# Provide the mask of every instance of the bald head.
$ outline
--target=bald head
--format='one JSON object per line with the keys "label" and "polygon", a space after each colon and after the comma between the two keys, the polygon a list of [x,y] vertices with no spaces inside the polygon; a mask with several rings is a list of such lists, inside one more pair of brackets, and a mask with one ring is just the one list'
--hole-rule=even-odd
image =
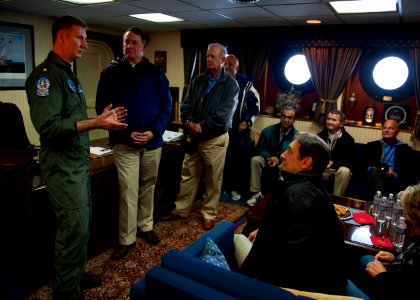
{"label": "bald head", "polygon": [[400,129],[399,130],[399,125],[396,120],[391,119],[384,122],[382,132],[382,137],[385,143],[393,143],[396,141],[398,133],[399,133]]}
{"label": "bald head", "polygon": [[239,69],[239,62],[235,55],[229,54],[226,58],[224,65],[225,71],[231,75],[233,77],[235,77]]}

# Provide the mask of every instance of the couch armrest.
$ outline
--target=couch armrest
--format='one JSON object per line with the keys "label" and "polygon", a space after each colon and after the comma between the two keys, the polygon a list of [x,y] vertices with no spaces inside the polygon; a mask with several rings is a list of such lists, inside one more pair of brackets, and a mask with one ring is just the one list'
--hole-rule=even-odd
{"label": "couch armrest", "polygon": [[[246,300],[263,299],[297,299],[295,295],[283,289],[274,286],[228,270],[215,266],[189,254],[184,251],[170,250],[162,257],[161,266],[181,275],[237,298]],[[305,299],[301,297],[300,299]]]}
{"label": "couch armrest", "polygon": [[130,290],[130,299],[132,300],[145,299],[146,292],[146,288],[145,279],[143,276],[143,278],[134,283]]}
{"label": "couch armrest", "polygon": [[207,236],[209,237],[214,241],[225,256],[228,257],[232,255],[234,247],[233,244],[234,231],[235,225],[231,222],[223,220],[214,227],[199,238],[186,247],[183,251],[193,256],[199,257],[203,251]]}
{"label": "couch armrest", "polygon": [[[238,298],[233,297],[222,292],[202,284],[176,273],[170,271],[159,266],[154,266],[145,274],[145,295],[141,299],[181,299],[185,300],[196,299],[212,299],[217,300],[221,299],[226,300],[233,300]],[[139,299],[141,298],[131,298],[134,299]]]}

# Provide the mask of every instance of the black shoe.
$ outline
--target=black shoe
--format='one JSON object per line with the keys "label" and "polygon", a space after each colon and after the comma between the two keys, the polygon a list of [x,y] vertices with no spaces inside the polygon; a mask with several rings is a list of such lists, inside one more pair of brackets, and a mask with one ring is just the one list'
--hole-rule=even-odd
{"label": "black shoe", "polygon": [[135,247],[136,242],[132,244],[128,245],[124,245],[118,244],[118,245],[114,250],[110,258],[113,260],[119,260],[124,258],[127,254],[131,248]]}
{"label": "black shoe", "polygon": [[101,286],[102,282],[102,279],[97,275],[93,274],[89,274],[85,273],[82,277],[81,284],[81,288],[84,289],[90,289],[95,288]]}
{"label": "black shoe", "polygon": [[152,245],[155,245],[159,243],[159,238],[153,230],[148,231],[144,232],[143,232],[138,229],[139,236],[141,237],[147,242]]}

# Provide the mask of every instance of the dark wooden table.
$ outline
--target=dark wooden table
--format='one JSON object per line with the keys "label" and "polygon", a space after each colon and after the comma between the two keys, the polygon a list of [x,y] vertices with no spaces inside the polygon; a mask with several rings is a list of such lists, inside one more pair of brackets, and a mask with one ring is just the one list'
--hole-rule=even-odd
{"label": "dark wooden table", "polygon": [[[369,225],[356,225],[349,222],[342,221],[342,225],[345,242],[348,245],[367,250],[370,252],[376,252],[383,250],[396,253],[396,249],[385,247],[376,246],[372,244],[370,237],[373,236],[378,236],[378,228],[377,224]],[[244,230],[244,234],[247,234],[259,226],[270,198],[272,194],[268,194],[262,199],[257,202],[257,204],[250,208],[247,215],[249,225]],[[353,198],[330,195],[334,203],[347,207],[368,212],[372,202]],[[403,250],[410,244],[409,238],[407,236]]]}
{"label": "dark wooden table", "polygon": [[[363,248],[368,250],[375,251],[385,250],[386,251],[397,253],[397,249],[393,248],[377,246],[372,244],[371,240],[371,236],[381,236],[383,233],[380,232],[379,224],[375,223],[370,225],[357,225],[344,221],[342,223],[345,242],[350,245]],[[334,203],[350,208],[361,210],[369,213],[369,209],[372,204],[372,202],[367,201],[353,198],[330,195]],[[405,242],[404,246],[402,250],[405,250],[410,243],[408,236],[406,236]]]}
{"label": "dark wooden table", "polygon": [[[0,170],[0,195],[2,208],[0,214],[0,233],[2,237],[2,247],[0,247],[0,254],[3,259],[0,268],[7,274],[15,271],[30,276],[29,272],[34,272],[35,277],[42,273],[41,270],[51,269],[52,263],[56,221],[48,197],[47,190],[37,165],[31,166],[21,165],[17,166],[8,165]],[[92,214],[91,233],[89,243],[89,257],[98,254],[112,246],[118,239],[118,180],[113,155],[109,154],[98,158],[91,158],[92,200]],[[173,202],[179,189],[180,175],[184,154],[180,147],[179,143],[170,143],[163,146],[157,185],[155,191],[155,213],[160,213],[172,208]],[[108,138],[91,142],[91,146],[106,146]]]}

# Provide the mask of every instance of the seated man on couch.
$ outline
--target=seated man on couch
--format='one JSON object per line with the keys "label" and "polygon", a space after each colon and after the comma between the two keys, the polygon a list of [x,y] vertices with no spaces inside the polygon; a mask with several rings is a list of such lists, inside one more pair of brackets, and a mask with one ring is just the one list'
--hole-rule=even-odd
{"label": "seated man on couch", "polygon": [[[327,144],[315,134],[300,133],[281,156],[283,162],[281,167],[283,180],[278,182],[268,206],[260,228],[250,234],[249,238],[253,243],[249,253],[241,265],[240,269],[241,273],[277,286],[322,293],[335,294],[343,294],[346,282],[346,260],[344,256],[344,240],[341,225],[330,197],[323,183],[322,174],[330,160],[330,154]],[[242,248],[241,243],[235,242],[235,251]],[[243,235],[246,243],[250,243]]]}
{"label": "seated man on couch", "polygon": [[354,138],[345,130],[344,123],[346,118],[343,112],[334,109],[328,114],[325,128],[317,134],[325,141],[326,141],[329,147],[331,155],[330,161],[324,174],[324,178],[329,179],[331,178],[334,182],[333,193],[334,195],[343,196],[348,188],[352,174],[351,170],[351,166],[353,162],[353,156],[355,152],[355,145]]}
{"label": "seated man on couch", "polygon": [[[263,198],[263,193],[271,192],[273,187],[280,176],[280,168],[282,161],[280,154],[284,152],[292,141],[298,132],[294,125],[296,111],[296,107],[292,106],[284,106],[281,110],[280,119],[279,123],[268,126],[262,130],[261,135],[256,146],[256,151],[257,155],[251,158],[250,167],[251,174],[250,181],[250,193],[253,195],[247,200],[247,204],[251,206],[255,205],[259,199]],[[262,179],[263,170],[265,173],[265,177],[264,182]],[[265,189],[263,189],[262,183],[266,185]]]}
{"label": "seated man on couch", "polygon": [[368,186],[370,199],[373,199],[374,194],[379,190],[384,195],[391,193],[395,195],[400,191],[404,190],[408,186],[415,183],[414,174],[415,171],[412,148],[407,144],[397,139],[400,129],[398,123],[391,119],[384,122],[382,130],[382,139],[367,143],[366,148],[366,160],[368,163]]}

